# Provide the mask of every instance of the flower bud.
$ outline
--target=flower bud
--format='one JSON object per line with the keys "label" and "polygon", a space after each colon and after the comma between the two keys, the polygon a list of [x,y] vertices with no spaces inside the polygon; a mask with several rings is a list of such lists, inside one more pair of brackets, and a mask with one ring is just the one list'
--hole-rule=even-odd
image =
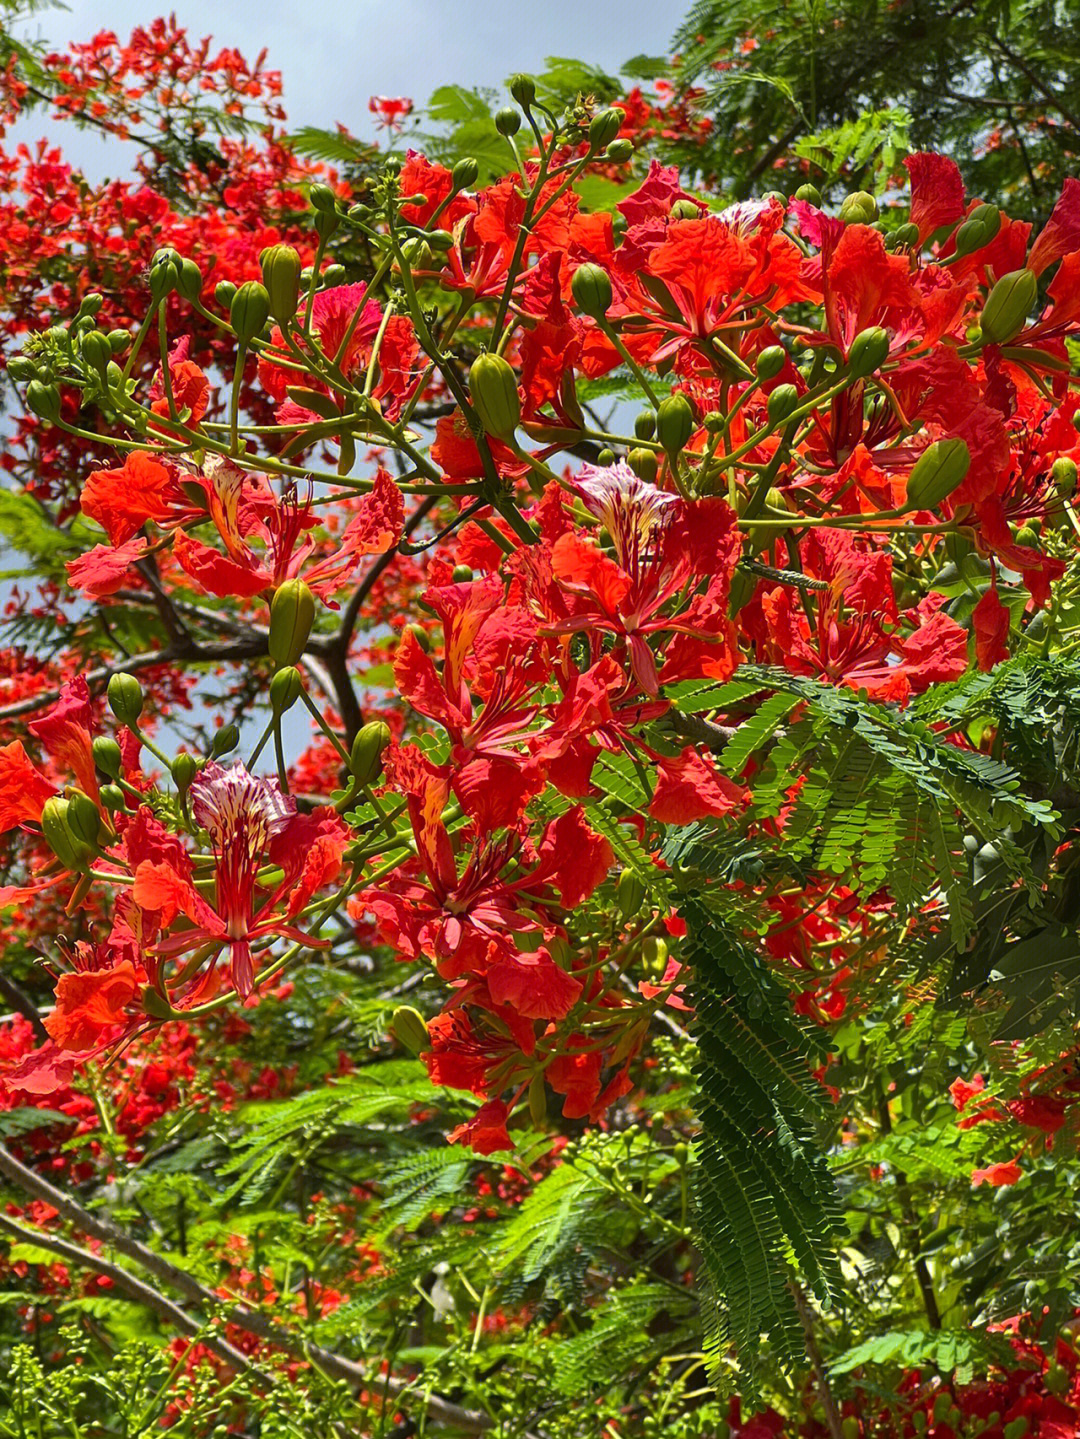
{"label": "flower bud", "polygon": [[44,803],[41,818],[42,832],[53,853],[65,869],[73,871],[86,871],[92,856],[92,849],[86,842],[74,834],[69,823],[70,801],[55,795]]}
{"label": "flower bud", "polygon": [[411,1054],[415,1056],[430,1048],[430,1038],[427,1024],[420,1012],[413,1006],[399,1006],[393,1012],[389,1028],[394,1039]]}
{"label": "flower bud", "polygon": [[111,351],[114,357],[124,352],[130,345],[131,336],[127,330],[121,328],[117,328],[108,332],[107,336]]}
{"label": "flower bud", "polygon": [[754,595],[757,585],[757,578],[750,572],[740,566],[735,571],[730,581],[728,611],[729,615],[733,620]]}
{"label": "flower bud", "polygon": [[316,210],[314,218],[314,229],[321,240],[327,241],[339,227],[340,219],[335,210]]}
{"label": "flower bud", "polygon": [[352,744],[350,755],[350,768],[357,781],[364,786],[369,786],[377,779],[382,769],[382,754],[391,741],[391,733],[388,726],[382,721],[370,721],[361,727]]}
{"label": "flower bud", "polygon": [[1000,345],[1008,344],[1023,329],[1037,294],[1036,276],[1025,268],[1010,272],[997,281],[993,287],[985,304],[979,322],[984,342]]}
{"label": "flower bud", "polygon": [[101,827],[101,817],[98,807],[92,799],[81,790],[72,789],[68,797],[67,823],[76,839],[83,841],[92,848],[97,848],[99,831]]}
{"label": "flower bud", "polygon": [[107,701],[113,713],[119,721],[134,730],[143,710],[143,695],[141,687],[136,677],[127,673],[117,673],[110,678],[107,688]]}
{"label": "flower bud", "polygon": [[809,183],[805,183],[797,188],[793,198],[810,204],[816,207],[820,207],[822,203],[822,196],[817,187]]}
{"label": "flower bud", "polygon": [[301,263],[300,256],[294,247],[286,244],[277,244],[264,251],[261,258],[262,277],[269,299],[269,314],[283,325],[295,316],[299,299]]}
{"label": "flower bud", "polygon": [[495,126],[499,134],[508,138],[516,134],[520,128],[521,122],[521,114],[512,107],[503,107],[495,114]]}
{"label": "flower bud", "polygon": [[238,727],[235,723],[228,723],[221,726],[214,734],[211,744],[211,757],[216,759],[235,750],[240,741],[240,735]]}
{"label": "flower bud", "polygon": [[627,922],[639,913],[645,900],[647,891],[644,883],[636,872],[630,869],[624,869],[619,876],[616,889],[617,900],[621,921]]}
{"label": "flower bud", "polygon": [[176,756],[170,768],[172,777],[181,795],[185,794],[198,772],[198,762],[194,755],[187,753],[181,753]]}
{"label": "flower bud", "polygon": [[966,443],[958,437],[934,442],[922,454],[908,477],[906,504],[907,510],[934,510],[962,483],[970,467],[971,457]]}
{"label": "flower bud", "polygon": [[293,579],[282,582],[272,598],[268,639],[268,652],[278,667],[294,666],[303,655],[315,618],[315,599],[309,587],[301,580]]}
{"label": "flower bud", "polygon": [[963,257],[991,243],[1000,231],[1001,217],[999,209],[995,205],[983,204],[976,207],[955,232],[955,253],[957,257]]}
{"label": "flower bud", "polygon": [[840,207],[839,218],[845,224],[861,223],[869,224],[877,220],[879,212],[877,203],[873,195],[866,191],[857,191],[846,196]]}
{"label": "flower bud", "polygon": [[1050,477],[1056,494],[1063,499],[1071,499],[1076,494],[1078,478],[1078,468],[1075,462],[1070,458],[1064,456],[1056,460],[1051,468]]}
{"label": "flower bud", "polygon": [[272,711],[276,718],[291,708],[300,698],[303,688],[302,676],[296,666],[288,665],[277,671],[270,681],[269,694]]}
{"label": "flower bud", "polygon": [[25,397],[26,408],[33,414],[51,424],[59,421],[61,408],[59,390],[57,386],[34,379],[27,386]]}
{"label": "flower bud", "polygon": [[122,766],[122,755],[119,744],[112,738],[108,736],[98,736],[93,739],[91,748],[94,765],[100,771],[112,779],[116,779],[120,775]]}
{"label": "flower bud", "polygon": [[504,439],[511,438],[520,420],[520,403],[515,372],[506,360],[496,354],[481,354],[472,365],[469,376],[469,390],[472,403],[486,433]]}
{"label": "flower bud", "polygon": [[615,107],[610,107],[596,113],[591,120],[589,127],[589,143],[592,150],[602,150],[617,138],[625,118],[625,112]]}
{"label": "flower bud", "polygon": [[890,345],[889,334],[880,325],[861,331],[853,340],[848,353],[847,366],[849,374],[856,379],[865,377],[875,372],[888,356]]}
{"label": "flower bud", "polygon": [[615,464],[616,458],[613,450],[608,447],[604,447],[598,453],[596,459],[597,465],[602,468],[609,467]]}
{"label": "flower bud", "polygon": [[343,283],[347,273],[343,265],[335,263],[327,266],[320,275],[320,289],[331,289]]}
{"label": "flower bud", "polygon": [[509,92],[517,104],[527,110],[536,99],[536,90],[535,83],[532,77],[523,73],[513,75],[509,83]]}
{"label": "flower bud", "polygon": [[692,407],[684,393],[678,392],[661,400],[656,413],[656,432],[658,440],[666,452],[670,455],[679,453],[687,443],[694,429],[694,416]]}
{"label": "flower bud", "polygon": [[919,226],[908,222],[899,226],[889,234],[886,240],[886,248],[893,251],[902,248],[909,248],[918,244],[920,237]]}
{"label": "flower bud", "polygon": [[631,159],[634,153],[633,143],[629,139],[619,138],[610,143],[604,152],[603,158],[617,164],[622,164]]}
{"label": "flower bud", "polygon": [[19,355],[12,358],[6,366],[6,373],[15,381],[21,383],[32,381],[38,377],[38,370],[34,361],[28,356]]}
{"label": "flower bud", "polygon": [[545,1081],[542,1073],[538,1073],[531,1079],[528,1089],[528,1106],[531,1121],[536,1128],[541,1129],[547,1124],[547,1097]]}
{"label": "flower bud", "polygon": [[764,349],[758,354],[755,367],[757,378],[763,381],[771,380],[780,374],[787,362],[788,357],[783,345],[772,345]]}
{"label": "flower bud", "polygon": [[684,198],[676,201],[673,205],[670,212],[670,218],[674,220],[697,220],[701,214],[701,209],[693,200]]}
{"label": "flower bud", "polygon": [[89,365],[103,377],[106,375],[108,367],[112,359],[112,350],[107,336],[99,330],[92,330],[82,336],[80,348],[83,356]]}
{"label": "flower bud", "polygon": [[229,308],[237,292],[237,286],[229,281],[220,281],[215,287],[214,296],[217,303],[223,308]]}
{"label": "flower bud", "polygon": [[800,396],[795,384],[783,384],[776,387],[770,394],[767,401],[767,417],[771,425],[778,425],[784,421],[800,406]]}
{"label": "flower bud", "polygon": [[658,461],[657,456],[653,450],[640,447],[636,447],[627,452],[627,462],[633,472],[640,478],[650,483],[655,483],[658,471]]}
{"label": "flower bud", "polygon": [[266,289],[260,282],[248,281],[241,285],[233,297],[230,306],[230,324],[241,345],[245,346],[260,334],[270,315],[270,300]]}
{"label": "flower bud", "polygon": [[650,970],[662,973],[667,964],[668,954],[668,947],[666,941],[659,936],[649,935],[642,943],[642,956]]}
{"label": "flower bud", "polygon": [[337,197],[333,189],[328,185],[321,183],[316,183],[311,186],[309,193],[310,204],[317,211],[335,211]]}
{"label": "flower bud", "polygon": [[593,263],[587,263],[578,267],[572,278],[571,287],[574,300],[578,307],[585,315],[598,320],[603,319],[612,303],[613,295],[610,275],[600,266]]}
{"label": "flower bud", "polygon": [[636,438],[644,440],[651,440],[656,432],[656,413],[649,408],[639,413],[635,419],[634,426],[634,431]]}
{"label": "flower bud", "polygon": [[405,626],[404,632],[410,633],[424,653],[430,653],[431,647],[431,640],[426,630],[422,625],[416,624],[410,624]]}
{"label": "flower bud", "polygon": [[459,564],[454,567],[452,574],[452,581],[455,583],[468,583],[472,581],[474,577],[474,573],[471,566],[464,564]]}
{"label": "flower bud", "polygon": [[454,193],[469,189],[478,181],[479,167],[477,160],[472,157],[463,157],[456,162],[452,170],[452,184]]}
{"label": "flower bud", "polygon": [[124,791],[117,784],[108,784],[101,786],[99,793],[101,803],[104,809],[111,813],[124,810],[126,806]]}
{"label": "flower bud", "polygon": [[148,277],[151,300],[155,307],[168,296],[176,286],[179,278],[179,268],[180,260],[178,255],[176,260],[166,259],[158,263],[152,263]]}
{"label": "flower bud", "polygon": [[188,257],[180,262],[177,272],[176,289],[179,295],[190,303],[194,303],[201,298],[203,283],[202,273],[197,263]]}

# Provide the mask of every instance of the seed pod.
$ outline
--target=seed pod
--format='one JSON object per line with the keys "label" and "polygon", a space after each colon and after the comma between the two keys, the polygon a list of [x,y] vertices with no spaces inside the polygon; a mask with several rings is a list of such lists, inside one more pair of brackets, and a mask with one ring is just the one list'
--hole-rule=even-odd
{"label": "seed pod", "polygon": [[886,330],[878,325],[860,332],[853,340],[848,353],[847,366],[849,373],[855,378],[863,378],[875,372],[888,356],[890,344],[889,336]]}
{"label": "seed pod", "polygon": [[658,471],[658,461],[656,453],[650,449],[636,447],[627,452],[627,462],[633,472],[648,483],[655,483]]}
{"label": "seed pod", "polygon": [[770,424],[775,426],[781,424],[799,407],[800,396],[795,384],[784,384],[776,387],[769,395],[767,402],[767,416]]}
{"label": "seed pod", "polygon": [[42,832],[53,853],[65,869],[78,872],[86,871],[92,857],[92,849],[85,841],[75,835],[69,823],[70,801],[55,795],[44,803],[41,818]]}
{"label": "seed pod", "polygon": [[840,207],[839,218],[846,225],[856,223],[869,224],[877,220],[879,213],[877,203],[873,195],[866,191],[857,191],[846,196]]}
{"label": "seed pod", "polygon": [[283,582],[275,591],[271,604],[267,651],[278,667],[294,666],[302,656],[312,629],[315,613],[315,599],[309,587],[301,580],[294,579]]}
{"label": "seed pod", "polygon": [[92,742],[92,757],[96,768],[114,780],[119,776],[122,766],[122,756],[119,744],[109,736],[97,736]]}
{"label": "seed pod", "polygon": [[650,440],[654,437],[656,430],[656,412],[648,408],[638,414],[634,422],[634,433],[637,438],[643,440]]}
{"label": "seed pod", "polygon": [[452,170],[452,184],[454,192],[470,189],[477,182],[479,171],[478,161],[472,157],[463,157],[456,162]]}
{"label": "seed pod", "polygon": [[382,769],[382,755],[391,740],[391,733],[388,726],[382,721],[370,721],[361,727],[352,744],[350,755],[350,769],[360,785],[369,786],[377,779]]}
{"label": "seed pod", "polygon": [[284,325],[294,318],[299,300],[301,263],[299,254],[294,247],[286,244],[277,244],[264,251],[261,258],[262,277],[269,299],[269,314]]}
{"label": "seed pod", "polygon": [[578,267],[572,278],[571,287],[574,300],[578,307],[585,315],[598,320],[603,319],[612,303],[613,296],[610,275],[600,266],[593,263],[587,263]]}
{"label": "seed pod", "polygon": [[112,358],[112,350],[107,336],[99,330],[92,330],[82,336],[80,348],[86,362],[104,378]]}
{"label": "seed pod", "polygon": [[633,143],[628,139],[620,138],[611,142],[604,152],[604,158],[616,164],[621,164],[631,159],[634,153]]}
{"label": "seed pod", "polygon": [[180,794],[184,795],[198,772],[198,762],[193,755],[186,753],[180,753],[174,760],[171,766],[171,774]]}
{"label": "seed pod", "polygon": [[655,935],[650,935],[642,942],[642,956],[650,972],[661,973],[666,969],[668,954],[668,947],[665,940]]}
{"label": "seed pod", "polygon": [[656,431],[658,440],[669,455],[678,454],[686,444],[694,430],[694,413],[689,401],[681,391],[661,400],[656,413]]}
{"label": "seed pod", "polygon": [[59,422],[61,408],[59,390],[57,386],[34,379],[27,386],[25,397],[26,407],[30,412],[49,423]]}
{"label": "seed pod", "polygon": [[143,709],[143,695],[140,684],[135,676],[127,673],[117,673],[110,678],[107,688],[107,700],[111,710],[118,720],[132,729],[136,728]]}
{"label": "seed pod", "polygon": [[233,297],[230,306],[230,324],[241,345],[246,345],[260,334],[270,315],[270,300],[266,288],[260,282],[250,281],[241,285]]}
{"label": "seed pod", "polygon": [[215,733],[212,740],[210,749],[212,758],[216,759],[234,750],[240,742],[240,733],[236,724],[231,722],[221,726]]}
{"label": "seed pod", "polygon": [[766,381],[773,379],[781,373],[788,359],[787,353],[783,346],[773,345],[765,348],[757,356],[755,368],[756,374],[759,380]]}
{"label": "seed pod", "polygon": [[970,453],[965,442],[958,437],[934,442],[922,454],[909,475],[905,508],[909,510],[934,510],[963,482],[970,466]]}
{"label": "seed pod", "polygon": [[809,182],[798,187],[793,198],[810,204],[816,207],[821,207],[822,197],[817,187]]}
{"label": "seed pod", "polygon": [[625,111],[611,106],[594,115],[589,126],[589,137],[590,149],[601,150],[617,138],[625,118]]}
{"label": "seed pod", "polygon": [[1000,229],[1001,217],[999,209],[995,205],[985,204],[976,207],[958,228],[955,234],[955,253],[959,258],[968,255],[990,243],[997,235]]}
{"label": "seed pod", "polygon": [[295,666],[289,665],[278,670],[272,678],[269,687],[269,693],[272,711],[275,716],[279,716],[291,708],[300,697],[303,687],[301,674]]}
{"label": "seed pod", "polygon": [[513,99],[526,110],[536,99],[536,86],[532,77],[523,73],[518,73],[511,77],[508,88]]}
{"label": "seed pod", "polygon": [[520,420],[520,403],[515,372],[506,360],[496,354],[481,354],[472,365],[469,376],[469,390],[472,403],[486,433],[501,439],[510,439]]}
{"label": "seed pod", "polygon": [[396,1008],[391,1017],[389,1028],[391,1036],[410,1053],[415,1056],[430,1048],[430,1038],[427,1025],[421,1013],[415,1007],[402,1005]]}
{"label": "seed pod", "polygon": [[508,138],[516,134],[521,127],[521,115],[514,107],[503,107],[495,114],[495,126],[499,134]]}
{"label": "seed pod", "polygon": [[103,808],[110,813],[125,809],[126,803],[124,792],[118,785],[111,784],[101,786],[99,793]]}
{"label": "seed pod", "polygon": [[176,290],[179,295],[190,303],[198,301],[201,297],[203,285],[203,276],[198,264],[190,258],[184,258],[180,263],[177,270]]}
{"label": "seed pod", "polygon": [[1034,274],[1026,268],[1009,272],[995,283],[984,306],[979,322],[984,342],[1000,345],[1007,344],[1017,336],[1024,327],[1037,295],[1037,282]]}
{"label": "seed pod", "polygon": [[620,918],[623,922],[627,922],[639,913],[646,897],[646,886],[637,873],[630,869],[623,869],[617,883],[616,892]]}

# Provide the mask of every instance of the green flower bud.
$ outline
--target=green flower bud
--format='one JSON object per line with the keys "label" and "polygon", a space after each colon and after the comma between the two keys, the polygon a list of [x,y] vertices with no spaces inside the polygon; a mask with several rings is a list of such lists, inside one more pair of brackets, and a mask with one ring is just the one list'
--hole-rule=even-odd
{"label": "green flower bud", "polygon": [[86,871],[93,856],[92,847],[73,832],[69,822],[70,801],[56,795],[44,803],[41,818],[41,826],[44,837],[53,853],[65,869],[78,872]]}
{"label": "green flower bud", "polygon": [[1000,231],[1001,217],[999,209],[995,205],[983,204],[976,207],[958,228],[955,234],[955,253],[959,258],[968,255],[992,242]]}
{"label": "green flower bud", "polygon": [[287,665],[276,672],[270,682],[269,693],[272,711],[275,716],[279,716],[291,708],[299,699],[303,690],[302,676],[295,666]]}
{"label": "green flower bud", "polygon": [[239,729],[235,723],[228,723],[221,726],[214,734],[211,744],[211,757],[216,759],[235,750],[240,741]]}
{"label": "green flower bud", "polygon": [[783,346],[773,345],[764,349],[758,354],[755,367],[756,375],[759,380],[766,381],[776,378],[784,368],[788,359],[787,353]]}
{"label": "green flower bud", "polygon": [[57,386],[34,379],[27,386],[25,397],[26,408],[33,414],[49,423],[55,423],[59,421],[61,409],[60,394]]}
{"label": "green flower bud", "polygon": [[861,223],[869,224],[878,219],[879,212],[877,203],[873,195],[865,191],[857,191],[846,196],[840,207],[839,218],[845,224]]}
{"label": "green flower bud", "polygon": [[309,193],[310,202],[315,211],[332,212],[336,209],[337,197],[333,189],[329,185],[318,183],[311,186]]}
{"label": "green flower bud", "polygon": [[271,604],[268,644],[268,652],[278,667],[294,666],[303,655],[315,618],[315,598],[309,587],[301,580],[294,579],[283,582],[275,591]]}
{"label": "green flower bud", "polygon": [[666,967],[669,953],[666,941],[659,936],[649,935],[642,943],[642,956],[646,965],[651,972],[662,973]]}
{"label": "green flower bud", "polygon": [[634,431],[636,438],[644,440],[650,440],[654,437],[656,430],[656,413],[650,409],[646,409],[638,414],[634,423]]}
{"label": "green flower bud", "polygon": [[918,244],[920,236],[918,225],[908,222],[899,226],[889,234],[886,240],[886,247],[891,250],[913,247]]}
{"label": "green flower bud", "polygon": [[1019,547],[1034,548],[1039,548],[1041,527],[1037,527],[1036,522],[1032,521],[1019,527],[1015,534],[1015,542]]}
{"label": "green flower bud", "polygon": [[547,1094],[543,1073],[534,1075],[529,1084],[528,1093],[528,1106],[531,1121],[536,1128],[541,1129],[547,1124]]}
{"label": "green flower bud", "polygon": [[389,1028],[394,1039],[411,1054],[415,1056],[430,1048],[430,1038],[427,1024],[420,1012],[412,1006],[399,1006],[393,1012]]}
{"label": "green flower bud", "polygon": [[646,897],[647,891],[644,883],[635,871],[625,868],[618,877],[616,892],[620,919],[625,923],[639,914]]}
{"label": "green flower bud", "polygon": [[361,727],[353,742],[350,753],[350,769],[360,785],[369,786],[377,779],[382,769],[382,754],[391,741],[391,733],[388,726],[382,721],[370,721]]}
{"label": "green flower bud", "polygon": [[934,442],[922,454],[908,477],[906,507],[910,510],[934,510],[962,483],[970,467],[971,457],[966,443],[958,437]]}
{"label": "green flower bud", "polygon": [[214,296],[217,303],[223,308],[229,308],[237,292],[237,286],[229,281],[219,281],[215,287]]}
{"label": "green flower bud", "polygon": [[776,387],[770,394],[767,401],[767,416],[770,424],[775,426],[780,424],[788,418],[799,406],[801,398],[795,384],[783,384]]}
{"label": "green flower bud", "polygon": [[536,97],[536,86],[532,77],[523,73],[517,73],[511,79],[508,86],[509,92],[516,103],[526,110],[532,105]]}
{"label": "green flower bud", "polygon": [[616,457],[614,451],[608,447],[604,447],[597,454],[596,460],[598,467],[608,467],[614,465],[616,461]]}
{"label": "green flower bud", "polygon": [[131,336],[127,330],[120,328],[115,328],[108,333],[108,340],[113,357],[122,353],[130,346]]}
{"label": "green flower bud", "polygon": [[405,626],[403,633],[406,632],[410,633],[424,653],[429,653],[431,649],[431,640],[426,630],[422,625],[416,624],[409,624]]}
{"label": "green flower bud", "polygon": [[621,138],[613,141],[609,144],[604,152],[603,158],[617,164],[622,164],[631,159],[634,153],[634,145],[629,139]]}
{"label": "green flower bud", "polygon": [[112,351],[107,336],[99,330],[91,330],[82,337],[80,349],[86,362],[104,378],[112,358]]}
{"label": "green flower bud", "polygon": [[199,765],[196,757],[188,753],[180,753],[174,760],[171,766],[171,775],[181,795],[185,794],[198,772]]}
{"label": "green flower bud", "polygon": [[793,198],[810,204],[816,207],[820,207],[822,203],[822,196],[817,187],[809,183],[805,183],[797,188]]}
{"label": "green flower bud", "polygon": [[162,301],[176,288],[179,278],[179,256],[177,261],[167,260],[152,265],[149,272],[148,280],[152,304],[156,306]]}
{"label": "green flower bud", "polygon": [[346,268],[340,264],[331,264],[325,268],[320,276],[320,289],[331,289],[343,283],[346,277]]}
{"label": "green flower bud", "polygon": [[589,143],[592,150],[602,150],[617,138],[625,118],[625,111],[614,107],[610,107],[596,113],[591,120],[589,127]]}
{"label": "green flower bud", "polygon": [[861,332],[853,340],[848,353],[847,368],[853,378],[863,378],[875,372],[888,356],[890,345],[889,335],[885,329],[876,325]]}
{"label": "green flower bud", "polygon": [[841,1423],[841,1439],[860,1439],[861,1431],[861,1427],[858,1419],[850,1415],[844,1418]]}
{"label": "green flower bud", "polygon": [[139,682],[135,676],[127,673],[117,673],[110,678],[107,688],[107,700],[111,710],[118,720],[133,730],[136,726],[143,710],[143,694]]}
{"label": "green flower bud", "polygon": [[27,356],[19,355],[12,358],[6,366],[6,373],[16,382],[23,383],[35,380],[38,375],[38,370],[34,361]]}
{"label": "green flower bud", "polygon": [[516,134],[521,127],[521,114],[512,107],[503,107],[495,114],[495,126],[499,134],[508,138]]}
{"label": "green flower bud", "polygon": [[124,791],[116,784],[108,784],[101,787],[99,793],[101,802],[104,809],[111,813],[124,810],[126,806]]}
{"label": "green flower bud", "polygon": [[463,157],[456,162],[452,170],[452,184],[454,192],[470,189],[477,181],[479,173],[479,166],[477,160],[472,157]]}
{"label": "green flower bud", "polygon": [[201,297],[203,285],[203,279],[201,271],[197,263],[189,258],[184,258],[179,265],[176,285],[177,293],[184,299],[191,303],[198,301]]}
{"label": "green flower bud", "polygon": [[1051,468],[1050,477],[1056,494],[1063,499],[1070,499],[1076,494],[1078,478],[1078,468],[1075,462],[1070,458],[1064,456],[1056,460]]}
{"label": "green flower bud", "polygon": [[283,243],[266,248],[261,257],[262,278],[269,298],[270,315],[284,325],[294,317],[299,302],[301,262],[299,254],[294,247]]}
{"label": "green flower bud", "polygon": [[116,740],[108,736],[97,736],[92,742],[92,756],[95,767],[110,778],[115,780],[119,777],[122,767],[122,755],[120,747]]}
{"label": "green flower bud", "polygon": [[671,220],[697,220],[702,213],[699,207],[692,199],[679,199],[673,205],[670,212]]}
{"label": "green flower bud", "polygon": [[101,827],[101,818],[98,807],[90,797],[80,790],[74,789],[68,795],[67,823],[76,839],[83,841],[92,848],[96,848]]}
{"label": "green flower bud", "polygon": [[658,440],[669,455],[681,452],[694,430],[694,415],[692,407],[685,394],[678,392],[661,400],[656,413],[656,432]]}
{"label": "green flower bud", "polygon": [[995,283],[984,306],[980,319],[980,326],[984,342],[1000,345],[1007,344],[1017,336],[1024,327],[1037,295],[1037,282],[1034,274],[1026,268],[1009,272]]}
{"label": "green flower bud", "polygon": [[90,292],[84,296],[80,303],[78,311],[79,316],[88,315],[94,317],[99,313],[104,303],[104,296],[99,292]]}
{"label": "green flower bud", "polygon": [[455,583],[468,583],[472,581],[474,577],[474,573],[471,566],[464,564],[459,564],[454,567],[452,574],[452,581]]}
{"label": "green flower bud", "polygon": [[629,466],[638,477],[650,483],[655,483],[658,471],[658,460],[654,450],[636,447],[629,451],[626,458]]}
{"label": "green flower bud", "polygon": [[331,237],[338,228],[340,223],[340,218],[335,210],[316,210],[314,218],[314,228],[319,238],[325,242]]}
{"label": "green flower bud", "polygon": [[241,285],[230,302],[230,324],[241,345],[245,346],[262,332],[270,313],[270,300],[266,289],[260,282],[248,281]]}
{"label": "green flower bud", "polygon": [[507,440],[512,436],[520,420],[520,403],[515,372],[506,360],[496,354],[481,354],[472,365],[469,376],[469,390],[472,403],[486,433]]}
{"label": "green flower bud", "polygon": [[587,263],[578,267],[572,278],[571,287],[574,300],[578,307],[585,315],[598,320],[603,319],[612,303],[613,295],[610,275],[600,266],[593,263]]}

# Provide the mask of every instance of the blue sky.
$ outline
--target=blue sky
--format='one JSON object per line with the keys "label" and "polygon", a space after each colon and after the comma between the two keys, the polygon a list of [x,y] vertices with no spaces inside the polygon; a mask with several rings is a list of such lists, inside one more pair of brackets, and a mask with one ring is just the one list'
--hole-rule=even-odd
{"label": "blue sky", "polygon": [[[162,0],[70,0],[65,9],[45,11],[20,33],[40,35],[56,47],[110,28],[122,38],[155,15],[172,9],[195,39],[211,33],[218,44],[237,47],[251,58],[265,45],[270,65],[283,71],[285,99],[290,124],[329,127],[340,121],[362,138],[372,134],[367,104],[370,94],[410,95],[419,105],[442,83],[498,87],[513,71],[541,69],[548,55],[572,56],[614,72],[635,54],[664,54],[687,5],[654,0],[466,0],[331,0],[261,0],[256,4],[225,0],[180,0],[173,6]],[[66,157],[97,175],[118,170],[106,141],[65,126],[62,133]],[[31,140],[45,131],[45,120],[36,117],[18,129],[18,139]]]}

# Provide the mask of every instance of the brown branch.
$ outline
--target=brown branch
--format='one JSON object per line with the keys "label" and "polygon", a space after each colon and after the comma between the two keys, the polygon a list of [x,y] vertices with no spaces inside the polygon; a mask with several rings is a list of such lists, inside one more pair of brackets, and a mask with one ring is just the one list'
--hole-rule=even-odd
{"label": "brown branch", "polygon": [[813,1313],[803,1290],[797,1282],[792,1281],[789,1286],[803,1331],[805,1348],[817,1383],[818,1393],[832,1439],[843,1439],[842,1421],[838,1406],[829,1384],[827,1373],[815,1335]]}

